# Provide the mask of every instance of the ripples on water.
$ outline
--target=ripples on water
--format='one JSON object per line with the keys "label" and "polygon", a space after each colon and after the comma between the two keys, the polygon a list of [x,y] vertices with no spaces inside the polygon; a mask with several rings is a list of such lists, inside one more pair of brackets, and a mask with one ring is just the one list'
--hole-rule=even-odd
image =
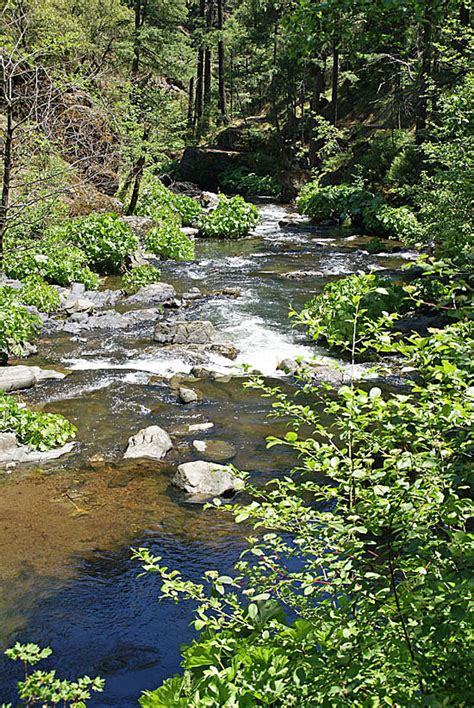
{"label": "ripples on water", "polygon": [[[107,679],[107,692],[90,703],[96,706],[132,706],[144,688],[153,688],[179,668],[179,646],[192,637],[190,605],[157,602],[159,591],[156,577],[136,578],[138,566],[130,560],[129,546],[147,545],[188,576],[196,579],[210,566],[229,571],[242,546],[242,530],[220,515],[206,516],[167,487],[170,470],[179,460],[194,459],[189,439],[179,440],[166,465],[143,461],[125,465],[120,459],[129,435],[144,426],[157,423],[170,430],[183,423],[214,421],[210,437],[231,439],[238,451],[234,463],[261,481],[290,468],[293,462],[290,451],[265,448],[265,435],[283,433],[282,425],[267,420],[270,403],[251,391],[243,391],[240,378],[227,383],[204,381],[195,383],[205,397],[202,406],[180,407],[166,380],[177,372],[188,373],[193,365],[183,356],[158,348],[144,330],[132,336],[121,333],[85,335],[73,341],[58,337],[44,347],[49,361],[67,366],[73,373],[62,382],[46,382],[24,396],[32,402],[69,416],[79,427],[79,443],[70,463],[59,461],[39,475],[16,470],[0,484],[0,514],[3,524],[0,542],[0,624],[3,647],[18,639],[52,646],[55,652],[54,666],[70,678],[81,673],[99,674]],[[279,205],[265,204],[259,207],[262,219],[253,238],[234,242],[198,241],[196,263],[163,263],[163,280],[174,284],[179,294],[196,285],[205,293],[231,286],[242,289],[238,299],[214,298],[198,301],[185,316],[210,321],[241,350],[236,362],[212,355],[206,364],[223,374],[245,364],[275,378],[280,360],[310,355],[315,349],[291,328],[287,315],[289,302],[297,307],[321,290],[327,280],[362,269],[394,269],[412,256],[408,253],[371,255],[363,250],[364,242],[337,231],[295,230],[278,226],[289,210]],[[0,658],[0,699],[5,702],[14,699],[13,685],[21,674],[12,663]],[[297,281],[283,277],[289,271],[310,271],[313,276]]]}

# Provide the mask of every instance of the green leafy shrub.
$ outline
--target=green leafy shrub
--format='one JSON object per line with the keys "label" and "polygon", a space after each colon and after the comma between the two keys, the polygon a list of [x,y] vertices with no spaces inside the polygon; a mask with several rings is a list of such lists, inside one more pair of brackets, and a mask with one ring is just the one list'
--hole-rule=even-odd
{"label": "green leafy shrub", "polygon": [[93,214],[88,216],[70,220],[60,227],[61,237],[65,240],[80,248],[85,255],[89,266],[97,272],[106,274],[118,272],[127,260],[138,247],[138,239],[129,225],[123,222],[117,214],[113,213]]}
{"label": "green leafy shrub", "polygon": [[160,273],[159,269],[151,265],[144,264],[133,268],[124,275],[122,279],[122,284],[124,289],[127,294],[131,295],[135,293],[144,286],[158,282],[160,279]]}
{"label": "green leafy shrub", "polygon": [[[317,341],[323,339],[331,346],[346,350],[363,351],[375,325],[379,326],[381,321],[385,321],[388,327],[401,309],[404,298],[403,289],[390,281],[373,274],[360,273],[329,283],[320,294],[305,304],[301,312],[292,311],[292,315],[307,328],[311,337]],[[357,328],[355,332],[353,326],[356,313]]]}
{"label": "green leafy shrub", "polygon": [[23,304],[36,307],[39,311],[49,314],[56,312],[60,306],[60,298],[59,294],[55,288],[47,284],[44,279],[37,275],[31,275],[24,280],[19,294],[19,298]]}
{"label": "green leafy shrub", "polygon": [[257,208],[253,205],[247,202],[241,196],[227,197],[221,194],[219,197],[219,203],[216,208],[203,216],[199,223],[199,230],[202,235],[208,237],[228,238],[233,239],[240,238],[248,234],[252,227],[256,225],[259,220],[259,216]]}
{"label": "green leafy shrub", "polygon": [[65,240],[62,228],[53,230],[39,240],[18,243],[8,242],[4,265],[5,273],[10,277],[22,280],[32,275],[38,276],[50,283],[66,287],[75,282],[83,283],[89,290],[96,289],[99,284],[99,277],[88,268],[86,256],[83,251]]}
{"label": "green leafy shrub", "polygon": [[321,187],[318,180],[314,180],[304,185],[301,190],[297,199],[297,206],[300,213],[308,216],[316,222],[320,222],[328,220],[339,221],[341,215],[344,211],[345,199],[349,189],[346,185]]}
{"label": "green leafy shrub", "polygon": [[[295,467],[292,473],[249,489],[250,501],[231,505],[213,504],[233,514],[237,523],[245,523],[249,544],[229,576],[210,569],[196,582],[165,566],[145,548],[134,552],[145,570],[159,575],[162,595],[175,603],[180,597],[196,603],[195,626],[200,638],[183,650],[182,673],[166,680],[158,690],[144,693],[141,706],[286,706],[466,706],[471,703],[472,682],[465,666],[472,642],[472,536],[469,532],[472,509],[467,480],[474,416],[472,377],[464,367],[465,358],[446,360],[445,353],[455,353],[468,335],[472,352],[472,331],[457,323],[433,338],[411,337],[403,350],[405,364],[416,366],[418,378],[402,394],[373,387],[366,391],[353,383],[330,392],[315,388],[309,373],[301,373],[299,383],[306,396],[302,399],[286,388],[270,387],[261,378],[250,384],[274,401],[272,415],[289,424],[288,432],[280,438],[267,438],[268,447],[278,445],[294,453]],[[358,329],[353,316],[349,329]]]}
{"label": "green leafy shrub", "polygon": [[195,251],[194,241],[181,231],[180,227],[172,222],[152,228],[145,236],[145,246],[146,250],[167,259],[180,260],[193,260]]}
{"label": "green leafy shrub", "polygon": [[299,212],[307,215],[316,222],[320,222],[330,220],[342,223],[346,218],[350,218],[356,226],[362,222],[364,210],[375,200],[374,195],[359,186],[339,185],[321,187],[317,180],[305,184],[297,200],[297,205]]}
{"label": "green leafy shrub", "polygon": [[148,176],[142,188],[136,211],[138,215],[150,217],[160,222],[166,213],[175,215],[179,219],[179,223],[185,226],[192,226],[196,224],[203,211],[199,202],[191,197],[176,194],[164,186],[157,177]]}
{"label": "green leafy shrub", "polygon": [[34,340],[38,333],[41,324],[39,318],[31,313],[20,303],[17,291],[7,287],[0,287],[0,360],[5,361],[9,354],[20,356],[24,345]]}
{"label": "green leafy shrub", "polygon": [[37,450],[44,451],[63,446],[67,442],[76,436],[76,427],[60,414],[36,412],[21,406],[14,397],[0,393],[0,432],[9,432],[14,433],[21,444],[29,445]]}
{"label": "green leafy shrub", "polygon": [[222,188],[235,194],[250,195],[272,196],[278,198],[281,193],[281,186],[275,178],[270,175],[258,175],[242,167],[227,170],[222,175],[220,179],[220,184]]}
{"label": "green leafy shrub", "polygon": [[365,228],[370,232],[380,236],[403,241],[406,245],[415,246],[420,242],[422,232],[421,226],[417,218],[411,209],[407,207],[392,207],[386,204],[380,202],[368,207],[363,211],[363,220]]}
{"label": "green leafy shrub", "polygon": [[414,213],[407,207],[393,207],[385,203],[382,198],[359,186],[341,185],[320,187],[317,181],[309,183],[303,187],[297,201],[298,210],[317,222],[328,220],[339,222],[349,219],[354,226],[363,227],[376,235],[401,240],[412,246],[419,242],[422,232],[420,224]]}
{"label": "green leafy shrub", "polygon": [[24,680],[18,683],[19,698],[29,706],[38,703],[45,707],[50,705],[55,706],[60,705],[64,708],[85,708],[85,701],[91,698],[92,692],[103,692],[105,681],[99,677],[93,678],[85,676],[72,681],[58,678],[55,671],[45,671],[37,670],[30,672],[27,667],[34,666],[42,660],[47,658],[53,653],[49,647],[42,649],[37,644],[21,644],[17,642],[13,647],[5,651],[6,656],[14,661],[20,661],[24,667],[25,675]]}

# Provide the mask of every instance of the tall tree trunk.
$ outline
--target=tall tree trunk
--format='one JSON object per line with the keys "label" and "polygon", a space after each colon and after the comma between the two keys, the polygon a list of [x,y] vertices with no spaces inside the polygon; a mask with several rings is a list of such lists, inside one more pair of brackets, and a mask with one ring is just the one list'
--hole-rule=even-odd
{"label": "tall tree trunk", "polygon": [[[3,263],[5,239],[5,234],[7,229],[10,198],[12,165],[13,159],[13,141],[14,137],[13,108],[9,99],[6,108],[6,124],[3,153],[2,190],[0,204],[0,271],[3,267]],[[11,97],[11,91],[7,90],[4,95]]]}
{"label": "tall tree trunk", "polygon": [[420,68],[418,78],[416,105],[416,144],[422,144],[424,137],[424,133],[426,129],[428,105],[428,83],[430,76],[431,70],[433,43],[433,30],[434,4],[435,0],[428,2],[425,7],[421,43],[421,53]]}
{"label": "tall tree trunk", "polygon": [[212,67],[212,50],[210,44],[210,39],[214,16],[214,0],[208,0],[206,18],[206,43],[204,55],[204,84],[203,107],[203,129],[205,130],[209,128],[210,121],[211,99]]}
{"label": "tall tree trunk", "polygon": [[339,71],[339,29],[337,28],[334,32],[333,38],[332,51],[333,66],[332,69],[332,85],[331,108],[331,121],[333,125],[337,125],[338,113],[338,93]]}
{"label": "tall tree trunk", "polygon": [[141,39],[140,32],[143,22],[143,13],[142,0],[135,0],[134,11],[134,31],[133,52],[133,56],[131,70],[131,74],[132,86],[136,83],[138,77],[140,60]]}
{"label": "tall tree trunk", "polygon": [[[138,201],[141,183],[146,162],[146,152],[144,148],[141,155],[134,164],[133,173],[133,188],[130,202],[126,211],[126,215],[133,215],[135,211]],[[150,127],[146,126],[143,131],[142,142],[145,143],[148,139],[150,135]]]}
{"label": "tall tree trunk", "polygon": [[230,56],[230,114],[232,118],[234,111],[234,59],[233,52],[231,49]]}
{"label": "tall tree trunk", "polygon": [[464,1],[463,3],[462,1],[460,8],[459,14],[459,18],[461,26],[466,27],[468,27],[470,23],[470,12],[469,8]]}
{"label": "tall tree trunk", "polygon": [[219,109],[221,122],[227,124],[229,120],[227,113],[227,106],[225,86],[225,65],[224,42],[223,36],[224,18],[224,4],[225,0],[217,0],[217,28],[219,33],[218,44],[218,77],[219,99]]}
{"label": "tall tree trunk", "polygon": [[274,30],[273,53],[273,73],[271,81],[270,91],[273,114],[275,128],[280,139],[281,139],[281,128],[279,120],[278,111],[276,89],[276,71],[278,51],[278,41],[279,25],[277,21]]}
{"label": "tall tree trunk", "polygon": [[317,122],[316,118],[320,112],[320,99],[321,95],[324,91],[324,73],[318,65],[315,65],[313,69],[313,83],[310,106],[311,112],[310,134],[309,157],[310,167],[315,167],[317,160],[318,137],[316,133],[316,126]]}
{"label": "tall tree trunk", "polygon": [[193,75],[189,80],[188,97],[187,125],[188,131],[192,132],[192,128],[194,123],[194,82],[195,80]]}
{"label": "tall tree trunk", "polygon": [[[196,87],[195,108],[195,124],[199,130],[199,125],[202,118],[203,110],[204,73],[204,47],[202,43],[198,50],[197,59]],[[201,25],[201,31],[203,28],[204,20],[206,12],[206,0],[200,0],[199,11],[199,17]]]}

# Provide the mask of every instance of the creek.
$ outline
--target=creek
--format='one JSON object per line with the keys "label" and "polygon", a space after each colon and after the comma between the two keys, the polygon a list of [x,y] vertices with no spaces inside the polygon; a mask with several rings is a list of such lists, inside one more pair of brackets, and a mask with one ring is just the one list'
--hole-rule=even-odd
{"label": "creek", "polygon": [[[257,485],[292,468],[293,455],[276,447],[266,451],[265,436],[283,433],[283,424],[266,418],[272,403],[244,387],[239,367],[244,363],[289,387],[292,382],[276,369],[280,360],[323,352],[292,327],[287,315],[290,302],[296,309],[334,278],[368,268],[392,273],[414,255],[407,252],[372,254],[363,249],[369,239],[338,229],[280,225],[290,213],[288,208],[265,201],[259,206],[261,221],[253,237],[239,241],[197,240],[194,263],[161,263],[162,280],[173,285],[179,295],[197,286],[203,294],[239,287],[241,297],[213,296],[197,299],[184,312],[186,319],[210,320],[240,351],[236,362],[214,355],[201,364],[222,376],[194,383],[204,399],[198,404],[180,405],[169,381],[174,374],[190,372],[192,364],[184,354],[171,353],[152,342],[153,321],[142,323],[132,330],[92,331],[72,335],[62,331],[45,336],[32,363],[67,369],[71,373],[61,381],[45,381],[22,396],[27,403],[64,414],[79,427],[75,452],[46,466],[0,473],[0,650],[17,641],[32,641],[55,650],[51,664],[65,677],[100,674],[106,681],[106,691],[90,702],[91,706],[134,706],[142,690],[154,688],[179,669],[179,646],[192,638],[192,606],[158,601],[159,583],[154,576],[137,578],[141,568],[130,557],[130,547],[148,547],[168,565],[197,580],[208,567],[228,572],[243,546],[245,529],[235,525],[232,519],[188,502],[168,481],[177,463],[200,457],[192,448],[192,436],[176,436],[175,447],[164,462],[122,459],[128,438],[140,429],[156,423],[172,433],[184,424],[212,421],[214,425],[205,438],[231,441],[238,451],[232,463],[248,472]],[[13,701],[21,670],[2,656],[0,660],[0,702]],[[307,277],[286,277],[292,271],[305,271]],[[106,286],[117,287],[112,278]]]}

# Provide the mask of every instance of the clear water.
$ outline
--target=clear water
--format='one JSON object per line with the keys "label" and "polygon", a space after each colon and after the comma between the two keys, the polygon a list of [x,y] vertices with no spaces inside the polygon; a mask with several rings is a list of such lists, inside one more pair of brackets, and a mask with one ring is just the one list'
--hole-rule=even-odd
{"label": "clear water", "polygon": [[[60,333],[43,341],[37,363],[65,366],[72,372],[64,381],[45,382],[23,397],[31,404],[65,414],[78,425],[78,444],[73,454],[40,470],[18,470],[0,477],[0,649],[20,640],[52,646],[55,655],[51,665],[70,678],[83,673],[102,675],[107,681],[105,693],[90,703],[95,706],[134,706],[142,690],[152,688],[179,669],[179,646],[191,638],[192,606],[158,601],[159,585],[153,576],[137,578],[140,568],[130,558],[130,547],[147,546],[190,578],[198,578],[207,567],[229,570],[243,547],[243,531],[228,518],[188,503],[168,483],[176,463],[195,458],[190,437],[178,438],[176,447],[163,463],[121,460],[129,435],[153,423],[172,431],[183,423],[211,421],[216,425],[206,437],[232,441],[238,451],[233,463],[250,472],[256,484],[289,470],[294,462],[291,453],[274,448],[266,452],[265,436],[282,432],[285,425],[267,419],[270,403],[242,386],[242,379],[198,382],[204,403],[180,407],[168,380],[176,373],[187,373],[192,365],[187,355],[165,352],[152,342],[153,320],[130,333],[89,332],[74,338]],[[235,242],[198,241],[196,262],[162,264],[162,279],[173,284],[179,294],[195,286],[206,294],[227,287],[240,287],[241,298],[212,297],[197,302],[184,313],[190,319],[210,319],[241,351],[235,363],[216,355],[201,363],[223,373],[233,372],[245,362],[272,379],[282,374],[276,370],[281,359],[314,353],[315,347],[292,328],[287,316],[289,302],[297,308],[331,279],[362,269],[396,270],[411,254],[372,256],[362,249],[367,240],[339,231],[294,230],[278,226],[289,210],[277,204],[260,206],[262,220],[253,238]],[[5,702],[15,699],[14,682],[22,677],[20,669],[2,657],[0,661],[0,699]],[[312,276],[299,280],[284,277],[290,271],[312,271]]]}

